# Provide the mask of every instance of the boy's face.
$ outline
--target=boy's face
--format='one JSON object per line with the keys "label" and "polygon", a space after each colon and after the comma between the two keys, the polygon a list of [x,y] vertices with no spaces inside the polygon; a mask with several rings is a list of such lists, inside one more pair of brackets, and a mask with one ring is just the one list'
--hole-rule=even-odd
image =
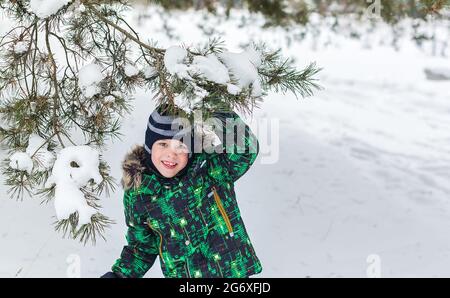
{"label": "boy's face", "polygon": [[162,140],[156,141],[153,145],[151,149],[152,150],[151,159],[153,163],[157,169],[164,177],[169,178],[173,177],[187,165],[189,152],[187,146],[183,143],[177,140],[171,139]]}

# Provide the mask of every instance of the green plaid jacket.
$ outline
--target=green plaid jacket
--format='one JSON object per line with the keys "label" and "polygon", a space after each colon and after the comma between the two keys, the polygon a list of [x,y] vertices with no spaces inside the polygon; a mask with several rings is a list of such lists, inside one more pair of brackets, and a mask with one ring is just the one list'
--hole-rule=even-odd
{"label": "green plaid jacket", "polygon": [[142,277],[152,266],[158,256],[164,276],[177,278],[196,277],[245,277],[262,272],[262,266],[256,254],[244,225],[236,199],[233,183],[246,172],[256,159],[259,149],[257,138],[235,112],[220,113],[221,116],[232,117],[245,128],[245,135],[229,146],[225,143],[227,135],[240,136],[233,131],[224,131],[225,135],[218,136],[225,145],[225,153],[202,153],[194,154],[194,160],[184,176],[165,179],[145,167],[145,153],[142,146],[137,146],[128,154],[123,163],[124,175],[122,182],[125,190],[124,197],[125,218],[128,229],[126,236],[128,244],[123,249],[120,257],[112,267],[112,271],[123,277]]}

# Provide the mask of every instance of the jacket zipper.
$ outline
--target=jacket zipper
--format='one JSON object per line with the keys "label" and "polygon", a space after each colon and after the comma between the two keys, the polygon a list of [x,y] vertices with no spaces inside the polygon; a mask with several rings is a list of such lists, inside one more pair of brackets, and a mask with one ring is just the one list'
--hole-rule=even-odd
{"label": "jacket zipper", "polygon": [[159,235],[160,239],[159,248],[159,252],[160,258],[163,263],[165,263],[165,262],[162,255],[162,243],[163,239],[162,234],[151,226],[150,222],[148,222],[148,226]]}
{"label": "jacket zipper", "polygon": [[233,229],[230,221],[228,216],[222,203],[219,195],[218,194],[215,186],[212,187],[213,193],[213,194],[216,204],[217,205],[222,216],[225,222],[230,236],[233,237],[234,235]]}

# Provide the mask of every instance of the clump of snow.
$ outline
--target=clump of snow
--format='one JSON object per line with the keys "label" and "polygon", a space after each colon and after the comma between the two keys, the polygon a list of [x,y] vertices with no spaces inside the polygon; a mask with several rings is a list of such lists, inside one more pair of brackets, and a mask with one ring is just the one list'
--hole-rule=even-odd
{"label": "clump of snow", "polygon": [[52,15],[57,13],[61,8],[68,4],[72,0],[31,0],[29,4],[29,7],[32,13],[33,13],[40,18],[46,18]]}
{"label": "clump of snow", "polygon": [[26,149],[26,153],[31,157],[32,156],[37,161],[38,167],[37,171],[45,171],[51,168],[54,162],[55,158],[54,154],[46,149],[46,145],[42,145],[47,141],[34,133],[29,137],[28,146]]}
{"label": "clump of snow", "polygon": [[28,51],[29,46],[29,42],[25,41],[20,41],[15,44],[13,49],[14,53],[18,54],[22,54]]}
{"label": "clump of snow", "polygon": [[90,63],[82,67],[79,72],[78,77],[79,79],[78,84],[82,92],[85,97],[89,98],[99,93],[100,89],[98,85],[105,77],[100,66],[94,63]]}
{"label": "clump of snow", "polygon": [[261,55],[257,51],[253,49],[249,49],[249,50],[239,53],[226,52],[218,54],[219,57],[229,70],[230,75],[233,79],[237,81],[237,85],[235,86],[232,84],[227,85],[227,89],[230,94],[236,94],[240,92],[239,88],[241,89],[245,88],[252,87],[252,95],[256,96],[260,96],[262,92],[257,69],[262,63]]}
{"label": "clump of snow", "polygon": [[46,141],[42,138],[36,134],[32,134],[29,138],[28,145],[25,152],[16,152],[10,157],[10,161],[9,166],[14,169],[22,171],[26,171],[31,174],[33,167],[33,159],[37,161],[38,166],[36,171],[45,171],[51,168],[53,164],[54,160],[54,156],[52,152],[48,151],[44,144]]}
{"label": "clump of snow", "polygon": [[139,70],[133,65],[131,64],[126,64],[124,68],[125,75],[129,77],[133,77],[139,74]]}
{"label": "clump of snow", "polygon": [[[262,89],[258,73],[258,68],[262,63],[262,58],[260,53],[256,50],[252,48],[240,53],[225,52],[217,54],[210,54],[206,56],[198,55],[194,56],[190,65],[186,62],[188,55],[187,50],[177,46],[172,46],[166,50],[164,61],[166,68],[172,75],[176,75],[181,79],[193,80],[191,76],[197,75],[201,78],[219,84],[226,85],[229,93],[237,96],[244,88],[251,88],[251,96],[258,97],[262,95]],[[208,94],[202,93],[199,94],[203,98]]]}
{"label": "clump of snow", "polygon": [[166,67],[170,74],[178,76],[181,79],[190,79],[188,72],[188,66],[184,62],[187,56],[187,50],[178,46],[173,46],[166,49],[164,60],[165,67]]}
{"label": "clump of snow", "polygon": [[249,48],[247,51],[243,52],[243,53],[256,68],[260,67],[262,63],[262,58],[260,52],[259,52],[253,48]]}
{"label": "clump of snow", "polygon": [[84,4],[81,3],[78,7],[78,9],[80,12],[84,12],[86,10],[86,6],[85,8]]}
{"label": "clump of snow", "polygon": [[261,83],[257,78],[252,84],[251,95],[254,97],[258,97],[262,96],[262,88]]}
{"label": "clump of snow", "polygon": [[228,84],[227,85],[227,89],[228,93],[232,94],[233,95],[237,95],[243,90],[240,87],[230,83]]}
{"label": "clump of snow", "polygon": [[153,77],[157,74],[157,70],[152,66],[148,65],[149,66],[145,67],[143,73],[144,73],[144,77],[147,79],[149,79]]}
{"label": "clump of snow", "polygon": [[199,99],[205,98],[205,97],[209,95],[209,92],[202,88],[198,86],[195,86],[194,92]]}
{"label": "clump of snow", "polygon": [[27,171],[28,174],[31,174],[33,167],[33,162],[29,155],[27,153],[23,152],[16,152],[9,157],[10,161],[9,166],[14,169],[21,171]]}
{"label": "clump of snow", "polygon": [[228,70],[217,58],[214,54],[206,56],[195,56],[193,60],[192,65],[190,68],[190,71],[199,74],[206,79],[213,82],[220,84],[225,84],[230,81],[230,76],[229,78]]}
{"label": "clump of snow", "polygon": [[176,95],[174,99],[174,104],[179,108],[180,108],[189,113],[191,111],[190,107],[190,103],[188,99],[181,94],[177,95]]}
{"label": "clump of snow", "polygon": [[80,15],[81,13],[85,12],[86,8],[83,3],[80,2],[80,0],[75,0],[74,5],[73,3],[74,10],[76,15]]}
{"label": "clump of snow", "polygon": [[[79,220],[78,225],[82,225],[90,223],[92,215],[96,213],[96,209],[88,205],[83,193],[80,189],[85,186],[92,178],[96,184],[101,182],[102,178],[99,172],[99,155],[98,151],[88,146],[72,146],[64,148],[60,151],[53,167],[51,175],[46,183],[46,188],[55,185],[55,209],[58,220],[68,219],[71,214],[78,212]],[[76,166],[72,165],[76,162]]]}
{"label": "clump of snow", "polygon": [[[204,92],[203,94],[204,96],[198,96],[192,99],[190,99],[186,98],[183,94],[179,94],[175,96],[174,101],[175,105],[180,108],[184,110],[185,112],[190,113],[198,106],[198,104],[202,102],[203,97],[206,96]],[[197,90],[196,88],[197,92],[201,92],[198,88]],[[206,92],[206,89],[202,91]]]}
{"label": "clump of snow", "polygon": [[122,92],[118,91],[112,91],[111,94],[116,97],[120,97],[119,98],[123,96]]}

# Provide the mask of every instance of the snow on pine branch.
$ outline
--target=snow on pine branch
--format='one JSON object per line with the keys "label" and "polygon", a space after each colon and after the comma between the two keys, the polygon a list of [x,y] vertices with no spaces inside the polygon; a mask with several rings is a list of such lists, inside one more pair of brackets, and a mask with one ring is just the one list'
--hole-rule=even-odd
{"label": "snow on pine branch", "polygon": [[91,222],[91,217],[98,211],[94,207],[89,205],[81,188],[86,187],[90,180],[98,184],[103,180],[99,172],[99,155],[98,151],[88,146],[73,146],[64,148],[60,151],[52,169],[51,175],[44,186],[48,188],[55,187],[55,194],[54,203],[56,211],[57,220],[64,220],[69,219],[70,215],[77,212],[78,216],[78,222],[76,226],[88,224]]}
{"label": "snow on pine branch", "polygon": [[[52,192],[57,221],[57,229],[62,229],[65,234],[69,233],[74,239],[82,230],[85,236],[80,240],[86,243],[90,238],[94,243],[97,233],[102,237],[102,229],[112,223],[107,217],[99,213],[99,206],[94,192],[99,190],[99,185],[105,181],[101,172],[100,156],[98,151],[88,146],[70,146],[59,151],[56,160],[53,153],[48,150],[46,141],[37,135],[32,134],[29,139],[29,144],[24,153],[19,151],[12,154],[9,158],[9,170],[18,173],[24,172],[30,177],[41,174],[47,171],[51,173],[44,185],[45,189],[41,193]],[[93,231],[94,226],[101,227],[100,231]]]}
{"label": "snow on pine branch", "polygon": [[173,91],[174,103],[188,113],[192,113],[196,109],[204,109],[215,110],[221,108],[213,105],[221,102],[226,106],[250,112],[255,102],[262,101],[267,91],[272,89],[284,91],[290,91],[303,97],[312,95],[313,90],[321,88],[315,83],[315,76],[319,70],[312,63],[304,70],[300,71],[296,70],[291,60],[287,59],[283,60],[278,51],[268,51],[265,45],[254,45],[239,53],[230,52],[216,45],[223,43],[219,40],[214,38],[203,50],[198,51],[177,46],[172,46],[165,51],[164,60],[164,65],[169,74],[170,86],[174,86]]}
{"label": "snow on pine branch", "polygon": [[30,12],[34,13],[36,16],[43,19],[55,14],[62,8],[66,5],[72,1],[73,0],[30,0],[29,6]]}
{"label": "snow on pine branch", "polygon": [[29,144],[25,151],[26,152],[16,152],[11,155],[9,159],[10,159],[9,167],[21,171],[25,171],[30,174],[31,174],[34,168],[37,171],[42,172],[52,168],[54,160],[54,154],[42,146],[46,141],[42,138],[37,135],[33,134],[29,136]]}
{"label": "snow on pine branch", "polygon": [[79,87],[83,94],[86,98],[90,98],[97,94],[101,92],[99,84],[106,76],[102,73],[102,68],[98,65],[94,63],[89,64],[85,65],[79,70],[78,77],[78,83]]}
{"label": "snow on pine branch", "polygon": [[[172,46],[166,50],[164,61],[166,67],[171,74],[177,76],[181,79],[194,80],[192,76],[197,76],[208,81],[219,84],[227,85],[227,90],[230,94],[237,95],[244,88],[253,87],[253,95],[257,97],[261,95],[261,89],[259,85],[257,67],[261,66],[261,58],[259,53],[252,49],[241,53],[235,53],[227,52],[215,54],[209,54],[205,56],[195,55],[192,59],[191,65],[186,65],[188,51],[178,46]],[[232,83],[231,77],[236,83],[236,85]]]}

